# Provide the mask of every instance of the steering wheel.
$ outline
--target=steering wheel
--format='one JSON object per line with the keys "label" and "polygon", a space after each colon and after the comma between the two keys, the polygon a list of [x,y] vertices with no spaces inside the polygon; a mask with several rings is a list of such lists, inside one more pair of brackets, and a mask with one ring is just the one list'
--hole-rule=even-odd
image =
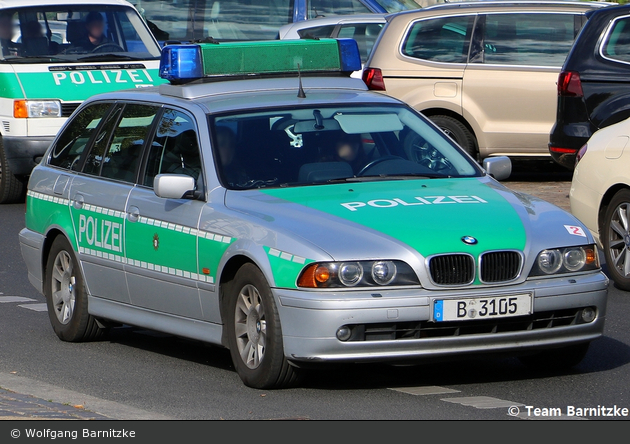
{"label": "steering wheel", "polygon": [[[100,45],[95,48],[90,52],[92,53],[105,52],[123,52],[126,50],[116,43],[108,42]],[[105,50],[102,48],[113,48]]]}
{"label": "steering wheel", "polygon": [[370,162],[361,169],[357,174],[357,176],[361,176],[362,175],[368,170],[374,166],[383,162],[390,160],[399,159],[403,159],[399,156],[392,155],[388,155],[374,160]]}

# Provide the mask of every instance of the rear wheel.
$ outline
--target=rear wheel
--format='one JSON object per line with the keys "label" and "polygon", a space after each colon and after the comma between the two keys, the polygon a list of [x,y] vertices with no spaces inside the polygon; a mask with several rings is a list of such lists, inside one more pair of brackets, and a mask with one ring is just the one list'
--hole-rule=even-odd
{"label": "rear wheel", "polygon": [[15,176],[10,170],[3,144],[1,136],[0,139],[0,204],[6,204],[20,202],[24,199],[25,186],[24,182]]}
{"label": "rear wheel", "polygon": [[609,274],[618,288],[625,290],[630,290],[630,190],[624,189],[615,194],[609,204],[604,219],[604,224],[600,231],[604,248],[604,252]]}
{"label": "rear wheel", "polygon": [[53,242],[47,260],[44,291],[46,297],[49,317],[54,331],[61,340],[72,342],[80,342],[98,339],[104,334],[105,329],[98,326],[95,318],[88,313],[88,300],[83,278],[71,245],[65,237],[59,235]]}
{"label": "rear wheel", "polygon": [[297,379],[296,369],[288,363],[284,355],[281,327],[278,312],[269,286],[261,271],[254,264],[245,264],[238,271],[226,294],[228,306],[226,327],[228,331],[228,342],[233,363],[239,376],[247,386],[260,389],[280,388],[295,383]]}
{"label": "rear wheel", "polygon": [[536,354],[523,356],[518,359],[526,366],[535,370],[550,371],[566,370],[579,364],[583,359],[588,351],[590,343],[583,343],[560,348],[545,350]]}
{"label": "rear wheel", "polygon": [[433,115],[428,118],[445,133],[450,137],[469,154],[475,159],[478,160],[478,151],[476,145],[476,141],[475,137],[469,129],[460,121],[452,117],[444,115]]}

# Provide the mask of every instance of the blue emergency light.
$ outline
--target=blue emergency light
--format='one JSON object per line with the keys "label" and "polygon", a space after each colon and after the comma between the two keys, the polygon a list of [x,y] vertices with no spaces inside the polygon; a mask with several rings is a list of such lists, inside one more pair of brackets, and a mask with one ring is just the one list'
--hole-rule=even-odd
{"label": "blue emergency light", "polygon": [[279,74],[284,75],[292,73],[348,73],[361,69],[361,60],[357,42],[352,39],[322,39],[318,40],[304,40],[232,42],[204,44],[191,44],[169,45],[163,48],[160,65],[160,76],[176,84],[203,78],[222,78],[234,76],[269,75]]}

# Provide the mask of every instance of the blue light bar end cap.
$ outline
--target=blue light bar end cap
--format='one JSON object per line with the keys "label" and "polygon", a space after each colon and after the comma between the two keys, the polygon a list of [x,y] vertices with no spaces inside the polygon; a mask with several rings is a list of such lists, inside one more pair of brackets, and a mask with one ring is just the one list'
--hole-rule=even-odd
{"label": "blue light bar end cap", "polygon": [[191,45],[167,45],[162,50],[159,72],[159,76],[173,83],[179,83],[199,79],[204,77],[203,60],[200,46],[193,44]]}
{"label": "blue light bar end cap", "polygon": [[362,66],[359,49],[356,40],[347,38],[340,39],[337,39],[339,47],[341,66],[341,71],[345,72],[358,71],[362,70]]}

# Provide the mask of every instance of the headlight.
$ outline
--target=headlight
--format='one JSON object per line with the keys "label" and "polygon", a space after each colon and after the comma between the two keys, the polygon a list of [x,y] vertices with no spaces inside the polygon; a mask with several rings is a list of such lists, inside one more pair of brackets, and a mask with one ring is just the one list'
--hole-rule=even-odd
{"label": "headlight", "polygon": [[334,288],[382,286],[419,285],[419,281],[415,273],[408,264],[401,261],[382,260],[384,261],[359,261],[316,263],[310,264],[303,270],[298,279],[298,287],[309,288]]}
{"label": "headlight", "polygon": [[14,118],[32,118],[61,117],[62,114],[60,101],[56,100],[14,100]]}
{"label": "headlight", "polygon": [[539,276],[595,270],[599,269],[599,262],[595,245],[589,245],[587,246],[581,246],[547,249],[540,252],[531,271],[530,276]]}

